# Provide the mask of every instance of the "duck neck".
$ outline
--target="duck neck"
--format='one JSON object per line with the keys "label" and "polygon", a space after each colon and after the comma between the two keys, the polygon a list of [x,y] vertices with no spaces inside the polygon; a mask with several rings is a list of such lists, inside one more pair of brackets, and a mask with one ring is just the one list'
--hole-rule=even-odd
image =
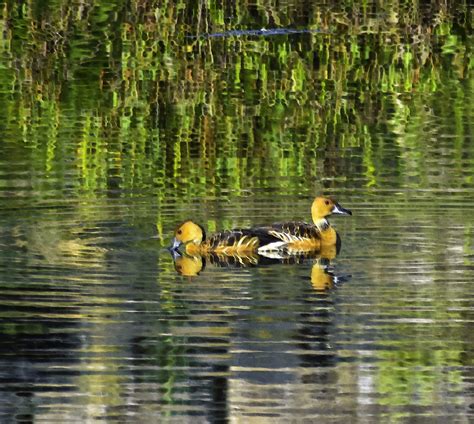
{"label": "duck neck", "polygon": [[194,241],[190,242],[188,242],[185,247],[185,251],[187,255],[193,256],[197,255],[201,253],[201,243],[197,243]]}
{"label": "duck neck", "polygon": [[321,233],[322,232],[326,231],[330,228],[330,224],[329,221],[325,218],[317,218],[319,219],[314,219],[314,223],[315,225]]}
{"label": "duck neck", "polygon": [[320,233],[321,243],[321,247],[328,246],[332,246],[337,244],[337,234],[334,228],[330,224],[326,218],[324,218],[315,221],[315,225],[318,229]]}

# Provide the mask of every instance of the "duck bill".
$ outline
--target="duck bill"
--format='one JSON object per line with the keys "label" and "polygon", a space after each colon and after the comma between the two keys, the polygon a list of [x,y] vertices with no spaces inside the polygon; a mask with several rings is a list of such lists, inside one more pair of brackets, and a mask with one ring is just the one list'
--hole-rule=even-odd
{"label": "duck bill", "polygon": [[340,204],[336,203],[335,202],[334,208],[332,211],[333,214],[350,215],[352,215],[352,213],[350,210],[343,208]]}
{"label": "duck bill", "polygon": [[172,249],[170,248],[169,250],[172,256],[174,261],[175,261],[182,257],[181,253],[176,249]]}
{"label": "duck bill", "polygon": [[172,251],[177,251],[181,244],[181,242],[175,238],[172,240],[172,244],[169,246],[169,250]]}

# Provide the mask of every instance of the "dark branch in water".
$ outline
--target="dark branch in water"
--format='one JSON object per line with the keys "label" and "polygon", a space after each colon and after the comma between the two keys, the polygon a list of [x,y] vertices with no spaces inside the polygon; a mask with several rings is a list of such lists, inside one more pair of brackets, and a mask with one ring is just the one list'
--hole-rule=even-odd
{"label": "dark branch in water", "polygon": [[326,33],[325,31],[317,29],[303,29],[281,28],[277,28],[267,29],[264,28],[256,30],[232,30],[221,32],[213,33],[201,34],[197,36],[192,36],[189,38],[220,38],[229,37],[250,36],[254,36],[258,37],[263,36],[288,35],[296,34],[311,33]]}

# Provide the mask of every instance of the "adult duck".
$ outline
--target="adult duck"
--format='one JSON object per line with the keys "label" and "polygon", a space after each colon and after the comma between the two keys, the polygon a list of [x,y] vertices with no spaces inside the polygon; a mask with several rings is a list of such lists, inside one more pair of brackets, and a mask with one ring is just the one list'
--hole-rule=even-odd
{"label": "adult duck", "polygon": [[254,233],[259,234],[265,233],[278,240],[262,244],[258,248],[258,253],[263,254],[271,254],[271,252],[285,251],[287,253],[300,253],[312,251],[326,251],[331,256],[335,256],[335,252],[340,248],[341,240],[335,229],[329,224],[328,217],[334,214],[347,215],[352,215],[351,211],[342,207],[336,200],[330,197],[322,196],[318,196],[314,200],[311,207],[311,212],[313,223],[299,222],[291,222],[279,223],[268,226],[253,228]]}

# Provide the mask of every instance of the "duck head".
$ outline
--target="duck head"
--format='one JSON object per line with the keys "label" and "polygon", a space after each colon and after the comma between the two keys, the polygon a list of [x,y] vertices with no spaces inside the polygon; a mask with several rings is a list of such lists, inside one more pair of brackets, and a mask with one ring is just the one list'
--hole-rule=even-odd
{"label": "duck head", "polygon": [[177,250],[181,245],[185,245],[189,243],[193,243],[199,245],[205,240],[206,236],[203,227],[196,223],[191,220],[187,220],[182,223],[178,225],[174,233],[174,238],[170,247],[171,250]]}
{"label": "duck head", "polygon": [[329,197],[323,196],[319,196],[314,199],[311,209],[312,217],[314,223],[318,226],[326,222],[327,217],[333,214],[352,215],[351,211],[342,207],[336,200]]}

